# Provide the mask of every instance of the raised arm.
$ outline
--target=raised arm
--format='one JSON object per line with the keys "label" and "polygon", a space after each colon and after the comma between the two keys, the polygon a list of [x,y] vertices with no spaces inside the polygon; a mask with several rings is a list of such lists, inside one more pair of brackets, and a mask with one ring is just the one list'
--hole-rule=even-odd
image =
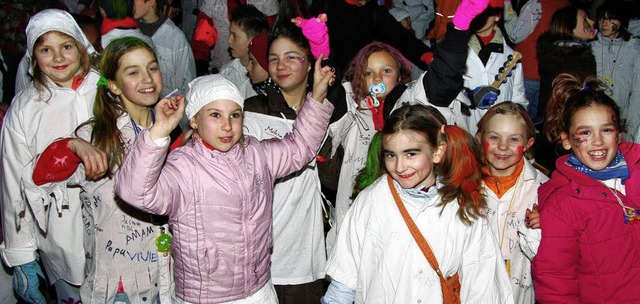
{"label": "raised arm", "polygon": [[186,177],[179,174],[179,168],[165,161],[169,144],[169,134],[178,124],[184,112],[184,97],[175,96],[168,99],[163,99],[155,106],[155,123],[149,130],[145,130],[140,133],[138,138],[125,158],[115,177],[115,191],[120,198],[129,204],[153,214],[171,214],[175,207],[174,205],[184,200],[182,187],[186,187],[190,184]]}
{"label": "raised arm", "polygon": [[324,138],[334,106],[326,99],[328,86],[329,83],[335,80],[335,74],[332,68],[328,66],[321,67],[321,62],[324,56],[320,55],[315,62],[313,91],[307,95],[305,100],[294,124],[293,132],[288,133],[282,140],[270,142],[262,142],[261,144],[267,146],[266,149],[272,151],[267,156],[267,162],[271,168],[272,174],[278,178],[299,170],[305,165],[309,163],[316,155]]}

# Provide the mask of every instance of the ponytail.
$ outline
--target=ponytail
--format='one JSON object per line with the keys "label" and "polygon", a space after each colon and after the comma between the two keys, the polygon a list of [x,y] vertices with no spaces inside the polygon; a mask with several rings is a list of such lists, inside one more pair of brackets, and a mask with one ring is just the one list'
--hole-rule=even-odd
{"label": "ponytail", "polygon": [[380,133],[376,133],[372,138],[369,147],[365,167],[361,169],[356,178],[356,183],[352,195],[353,200],[359,192],[371,184],[385,172],[383,171],[384,165],[382,157],[382,137]]}
{"label": "ponytail", "polygon": [[452,201],[457,199],[459,206],[458,215],[462,222],[468,225],[481,214],[481,209],[486,208],[486,202],[484,197],[481,192],[482,186],[482,153],[479,144],[473,136],[460,127],[452,125],[448,125],[443,128],[444,132],[441,132],[438,137],[439,143],[446,143],[447,147],[446,152],[441,163],[436,168],[436,173],[440,178],[443,185],[438,191],[442,198],[440,205],[443,206]]}
{"label": "ponytail", "polygon": [[548,140],[553,143],[560,144],[562,131],[568,133],[573,115],[578,111],[596,104],[608,107],[612,110],[615,116],[614,121],[618,130],[622,133],[626,131],[624,124],[620,119],[620,111],[617,103],[605,93],[606,88],[603,83],[593,76],[590,76],[583,80],[575,74],[563,73],[554,78],[552,94],[547,104],[546,119],[544,126],[544,133]]}

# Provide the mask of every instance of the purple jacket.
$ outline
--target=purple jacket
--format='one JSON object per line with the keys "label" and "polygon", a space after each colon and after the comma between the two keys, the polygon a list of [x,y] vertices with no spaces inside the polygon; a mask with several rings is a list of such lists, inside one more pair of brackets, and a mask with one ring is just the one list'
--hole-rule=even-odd
{"label": "purple jacket", "polygon": [[183,300],[194,303],[215,303],[245,298],[257,292],[270,278],[270,255],[272,247],[272,202],[274,181],[300,169],[311,161],[323,140],[333,108],[329,101],[322,104],[315,101],[308,95],[296,121],[293,132],[278,141],[258,141],[252,137],[244,137],[244,143],[240,143],[225,153],[208,149],[198,140],[191,140],[186,146],[176,149],[166,158],[167,146],[157,146],[144,130],[123,163],[116,177],[115,186],[117,195],[130,204],[150,213],[168,215],[173,234],[172,253],[175,263],[174,271],[177,295]]}
{"label": "purple jacket", "polygon": [[[623,211],[616,198],[606,186],[565,164],[568,156],[563,156],[556,163],[557,169],[550,180],[539,188],[540,218],[542,233],[542,240],[532,266],[536,298],[539,303],[561,302],[566,303],[638,303],[640,297],[640,223],[633,225],[625,224]],[[640,209],[640,145],[624,142],[618,148],[623,154],[630,170],[630,177],[625,183],[626,196],[617,191],[618,196],[626,206]]]}

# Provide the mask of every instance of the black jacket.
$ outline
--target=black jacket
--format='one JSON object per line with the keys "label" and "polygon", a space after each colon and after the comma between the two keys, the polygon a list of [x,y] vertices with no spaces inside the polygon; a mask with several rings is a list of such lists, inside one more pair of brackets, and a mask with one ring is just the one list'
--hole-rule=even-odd
{"label": "black jacket", "polygon": [[345,71],[354,56],[366,45],[374,41],[381,41],[389,44],[396,48],[408,59],[425,71],[427,65],[421,61],[421,56],[430,50],[422,41],[416,38],[391,16],[386,8],[377,5],[377,1],[370,1],[364,6],[360,7],[349,4],[342,0],[331,0],[326,7],[326,12],[328,19],[327,23],[330,40],[331,57],[339,71]]}
{"label": "black jacket", "polygon": [[552,84],[555,77],[561,73],[571,73],[575,74],[583,79],[592,75],[596,75],[596,63],[589,43],[576,40],[560,40],[554,39],[553,35],[548,32],[540,36],[538,40],[537,47],[538,65],[540,77],[540,89],[538,113],[538,117],[545,118],[546,108],[547,104],[552,92]]}

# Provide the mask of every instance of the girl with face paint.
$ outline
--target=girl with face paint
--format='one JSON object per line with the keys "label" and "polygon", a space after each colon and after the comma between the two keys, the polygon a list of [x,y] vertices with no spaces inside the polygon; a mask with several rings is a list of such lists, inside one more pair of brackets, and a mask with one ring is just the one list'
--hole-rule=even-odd
{"label": "girl with face paint", "polygon": [[509,102],[505,102],[493,106],[478,123],[477,138],[482,145],[487,166],[484,170],[484,186],[487,203],[485,213],[503,256],[514,294],[515,303],[535,303],[534,292],[531,277],[531,261],[536,251],[540,236],[537,208],[537,190],[540,185],[548,180],[546,176],[531,165],[526,156],[530,156],[535,134],[535,129],[530,117],[522,105]]}
{"label": "girl with face paint", "polygon": [[640,138],[640,86],[636,85],[640,82],[640,39],[632,37],[627,30],[629,19],[626,6],[616,1],[607,1],[597,9],[597,23],[599,31],[597,35],[597,39],[591,42],[592,51],[596,61],[596,69],[598,78],[608,86],[607,94],[616,101],[621,110],[622,120],[626,122],[629,133],[637,143]]}
{"label": "girl with face paint", "polygon": [[[637,283],[640,271],[637,267],[640,249],[640,243],[636,242],[640,235],[640,190],[635,186],[640,178],[640,145],[621,141],[625,130],[617,104],[604,93],[605,87],[592,76],[584,81],[570,74],[562,74],[557,77],[549,109],[544,133],[549,139],[571,153],[558,159],[556,163],[557,168],[550,180],[538,188],[542,237],[532,268],[537,301],[541,303],[552,302],[610,302],[615,303],[636,302],[640,287]],[[602,280],[604,273],[610,279]]]}

